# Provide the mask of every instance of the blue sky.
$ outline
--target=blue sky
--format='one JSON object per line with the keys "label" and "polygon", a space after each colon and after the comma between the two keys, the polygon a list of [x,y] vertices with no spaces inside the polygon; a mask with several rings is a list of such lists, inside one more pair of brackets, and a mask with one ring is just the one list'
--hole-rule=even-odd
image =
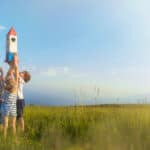
{"label": "blue sky", "polygon": [[[25,91],[26,97],[29,102],[44,104],[71,104],[80,102],[83,103],[95,103],[94,99],[96,98],[99,103],[115,102],[117,98],[127,103],[131,101],[129,97],[149,97],[150,93],[150,41],[150,11],[149,7],[150,3],[148,0],[121,0],[107,0],[103,1],[99,0],[53,0],[12,0],[14,1],[5,0],[0,4],[0,55],[1,65],[7,71],[7,65],[3,62],[5,55],[5,36],[11,26],[14,26],[18,34],[19,43],[20,69],[25,69],[30,70],[32,77],[32,81],[26,86]],[[100,93],[96,94],[98,89],[100,89]]]}

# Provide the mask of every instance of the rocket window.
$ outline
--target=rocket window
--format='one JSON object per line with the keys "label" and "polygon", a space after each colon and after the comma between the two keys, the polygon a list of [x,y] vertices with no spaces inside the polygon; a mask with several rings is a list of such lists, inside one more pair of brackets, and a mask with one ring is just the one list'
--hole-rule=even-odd
{"label": "rocket window", "polygon": [[11,41],[14,42],[17,40],[15,38],[11,38]]}

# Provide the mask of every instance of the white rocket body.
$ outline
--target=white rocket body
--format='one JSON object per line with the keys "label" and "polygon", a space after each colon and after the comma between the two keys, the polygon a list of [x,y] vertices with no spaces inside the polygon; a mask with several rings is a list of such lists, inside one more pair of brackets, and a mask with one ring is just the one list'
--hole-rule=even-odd
{"label": "white rocket body", "polygon": [[11,28],[8,33],[7,35],[6,48],[6,62],[11,62],[13,58],[14,53],[17,53],[18,49],[18,43],[17,34],[15,30],[13,29],[15,28]]}
{"label": "white rocket body", "polygon": [[11,35],[7,37],[7,52],[16,53],[17,53],[17,46],[18,48],[17,43],[17,36]]}

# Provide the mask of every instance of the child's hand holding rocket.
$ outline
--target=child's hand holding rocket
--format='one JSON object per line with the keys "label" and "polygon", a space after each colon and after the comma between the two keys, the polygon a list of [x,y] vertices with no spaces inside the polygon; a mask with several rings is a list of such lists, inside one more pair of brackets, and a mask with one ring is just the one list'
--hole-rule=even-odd
{"label": "child's hand holding rocket", "polygon": [[15,68],[18,68],[19,63],[18,56],[17,54],[14,54],[13,64]]}

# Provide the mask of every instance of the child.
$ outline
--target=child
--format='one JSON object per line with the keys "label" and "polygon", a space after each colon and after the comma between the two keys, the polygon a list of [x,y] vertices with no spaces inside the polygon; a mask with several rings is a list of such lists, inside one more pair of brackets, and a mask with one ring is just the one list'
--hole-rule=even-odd
{"label": "child", "polygon": [[30,72],[24,71],[22,72],[20,72],[19,75],[19,79],[18,90],[17,109],[17,119],[19,122],[20,127],[22,132],[24,132],[24,123],[23,112],[25,104],[23,90],[24,84],[30,81],[31,77],[29,73]]}
{"label": "child", "polygon": [[3,120],[2,109],[3,98],[4,90],[4,83],[3,70],[4,69],[0,68],[0,129],[2,129]]}
{"label": "child", "polygon": [[12,117],[12,121],[11,119],[12,124],[13,134],[16,135],[16,114],[17,116],[16,109],[16,104],[18,88],[18,80],[19,76],[18,67],[18,59],[17,54],[15,54],[12,62],[9,63],[9,69],[5,79],[5,85],[4,98],[3,107],[4,123],[4,135],[5,139],[7,137],[7,133],[9,117],[10,116]]}

